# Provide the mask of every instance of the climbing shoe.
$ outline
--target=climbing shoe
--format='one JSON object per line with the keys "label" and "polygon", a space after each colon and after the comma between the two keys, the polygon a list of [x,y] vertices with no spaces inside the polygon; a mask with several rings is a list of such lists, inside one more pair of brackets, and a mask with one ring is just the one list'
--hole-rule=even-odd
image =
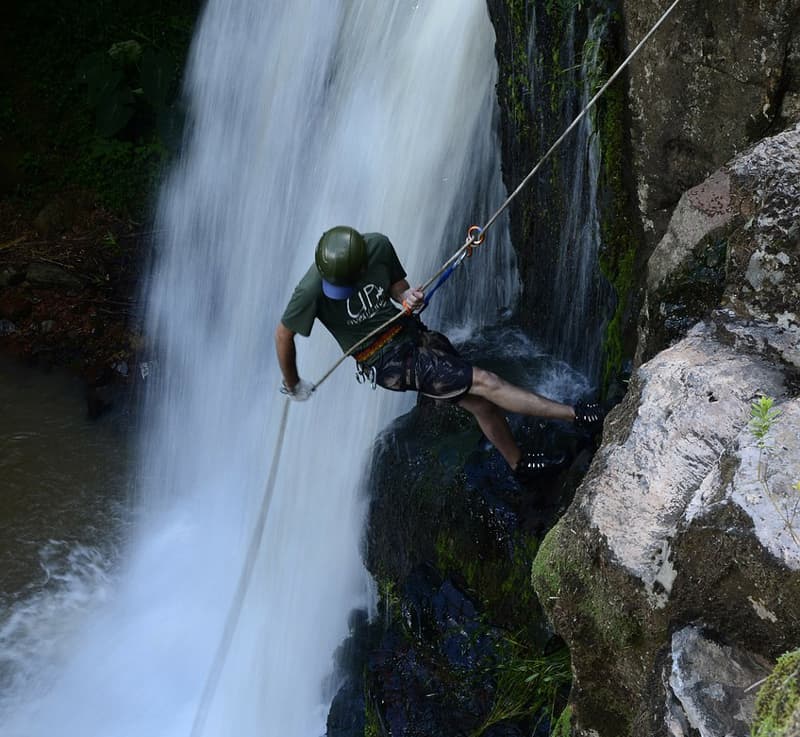
{"label": "climbing shoe", "polygon": [[532,480],[540,476],[546,472],[561,467],[566,460],[564,455],[554,456],[549,456],[541,452],[525,452],[517,463],[513,470],[514,475],[517,480],[523,482]]}
{"label": "climbing shoe", "polygon": [[604,415],[602,408],[596,403],[578,402],[575,406],[575,426],[592,434],[597,434],[602,430]]}

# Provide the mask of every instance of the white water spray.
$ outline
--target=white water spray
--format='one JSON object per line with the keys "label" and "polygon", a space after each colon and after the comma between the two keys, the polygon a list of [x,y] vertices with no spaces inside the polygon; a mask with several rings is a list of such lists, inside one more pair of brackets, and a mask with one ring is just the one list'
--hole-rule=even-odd
{"label": "white water spray", "polygon": [[[553,292],[557,306],[556,313],[560,318],[549,330],[550,343],[555,353],[566,360],[572,360],[593,380],[598,381],[602,368],[602,354],[600,349],[608,320],[607,315],[611,289],[599,266],[599,250],[601,242],[598,196],[601,161],[600,137],[595,128],[595,115],[586,115],[574,133],[574,141],[563,153],[562,175],[569,184],[555,264]],[[606,13],[600,12],[591,19],[579,66],[574,56],[570,60],[570,70],[567,84],[574,87],[565,104],[566,118],[573,119],[585,107],[596,91],[602,39],[608,24]],[[572,10],[565,45],[574,54],[577,9]]]}
{"label": "white water spray", "polygon": [[[142,517],[112,595],[89,611],[77,634],[74,625],[38,656],[54,675],[19,688],[4,719],[3,734],[12,737],[181,737],[188,735],[240,570],[269,469],[281,401],[271,336],[292,288],[311,262],[314,245],[323,230],[338,223],[386,233],[394,242],[412,282],[422,282],[463,240],[466,227],[486,214],[503,197],[494,135],[494,39],[483,0],[450,3],[310,0],[304,3],[210,0],[195,40],[187,84],[191,125],[184,154],[162,193],[159,226],[163,231],[148,296],[147,331],[154,338],[157,363],[150,382],[140,466]],[[324,734],[327,709],[335,690],[332,654],[347,634],[348,612],[370,604],[368,577],[359,558],[365,502],[360,485],[371,443],[382,426],[414,398],[357,387],[346,363],[310,402],[291,406],[287,438],[259,560],[203,734],[211,735],[314,737]],[[450,322],[474,323],[513,303],[517,290],[505,227],[495,227],[467,282],[460,277],[457,296],[443,290],[436,300],[458,300],[459,310],[445,310]],[[320,328],[299,344],[300,374],[314,381],[338,355],[334,341]],[[436,324],[437,304],[425,318]]]}

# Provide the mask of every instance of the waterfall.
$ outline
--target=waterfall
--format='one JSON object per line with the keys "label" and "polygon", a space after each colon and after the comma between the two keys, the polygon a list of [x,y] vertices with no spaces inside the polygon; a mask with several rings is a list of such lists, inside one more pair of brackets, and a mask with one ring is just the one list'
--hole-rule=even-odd
{"label": "waterfall", "polygon": [[[565,182],[564,203],[564,217],[561,223],[555,259],[553,293],[554,313],[559,317],[549,325],[547,345],[553,346],[556,354],[578,366],[587,376],[597,380],[601,370],[601,349],[610,301],[610,286],[599,269],[600,225],[598,198],[601,153],[600,138],[595,129],[595,117],[592,112],[582,120],[560,159],[561,181]],[[564,47],[569,51],[565,84],[568,92],[564,101],[561,117],[565,127],[575,119],[596,92],[601,41],[607,26],[606,13],[597,14],[589,25],[580,60],[575,57],[576,8],[572,12]]]}
{"label": "waterfall", "polygon": [[[82,597],[62,623],[59,609],[27,635],[36,643],[39,626],[48,636],[38,641],[29,674],[2,703],[5,737],[187,737],[236,584],[267,479],[282,401],[271,335],[295,284],[312,262],[314,245],[325,228],[342,223],[390,236],[413,282],[422,282],[464,241],[466,226],[485,217],[503,198],[496,138],[494,37],[483,0],[442,3],[427,2],[210,0],[196,32],[186,80],[189,121],[183,153],[163,186],[158,213],[159,239],[146,297],[146,331],[153,343],[139,456],[134,528],[125,553],[93,597],[80,576]],[[361,479],[375,435],[414,398],[356,386],[349,361],[307,403],[291,405],[285,446],[253,579],[209,714],[204,735],[315,737],[324,734],[327,709],[336,688],[332,653],[347,635],[348,613],[372,603],[371,585],[359,556],[366,499]],[[514,302],[518,289],[505,222],[501,221],[473,262],[438,296],[425,321],[477,327]],[[298,344],[300,375],[315,381],[339,354],[333,340],[319,326]]]}
{"label": "waterfall", "polygon": [[[525,317],[548,351],[582,371],[595,384],[601,373],[603,333],[614,308],[611,286],[601,272],[599,262],[601,236],[599,204],[601,146],[593,111],[576,127],[531,186],[531,215],[520,215],[532,255],[526,267]],[[603,63],[599,53],[608,30],[610,10],[596,8],[594,3],[547,6],[528,3],[529,29],[527,46],[530,120],[535,142],[530,168],[560,134],[572,123],[594,94]]]}

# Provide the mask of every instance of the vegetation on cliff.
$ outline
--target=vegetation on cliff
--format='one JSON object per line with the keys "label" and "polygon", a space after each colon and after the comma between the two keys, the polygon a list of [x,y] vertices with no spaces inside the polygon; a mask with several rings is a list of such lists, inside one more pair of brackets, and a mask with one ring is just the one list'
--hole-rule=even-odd
{"label": "vegetation on cliff", "polygon": [[151,213],[159,178],[181,139],[182,116],[179,94],[183,68],[199,3],[195,0],[165,0],[143,2],[100,0],[44,0],[34,3],[17,3],[7,9],[0,33],[0,349],[46,365],[68,365],[88,382],[92,414],[108,406],[107,386],[129,380],[141,341],[134,326],[136,292],[152,237]]}

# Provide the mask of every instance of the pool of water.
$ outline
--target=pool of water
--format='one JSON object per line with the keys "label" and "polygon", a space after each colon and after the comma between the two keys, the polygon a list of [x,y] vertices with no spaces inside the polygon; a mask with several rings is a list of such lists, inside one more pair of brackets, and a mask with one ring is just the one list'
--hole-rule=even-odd
{"label": "pool of water", "polygon": [[81,383],[66,375],[39,372],[7,361],[0,361],[0,627],[7,626],[16,606],[36,595],[65,585],[65,578],[87,566],[96,570],[107,570],[112,564],[125,526],[128,504],[128,485],[129,434],[125,417],[118,414],[89,421]]}

